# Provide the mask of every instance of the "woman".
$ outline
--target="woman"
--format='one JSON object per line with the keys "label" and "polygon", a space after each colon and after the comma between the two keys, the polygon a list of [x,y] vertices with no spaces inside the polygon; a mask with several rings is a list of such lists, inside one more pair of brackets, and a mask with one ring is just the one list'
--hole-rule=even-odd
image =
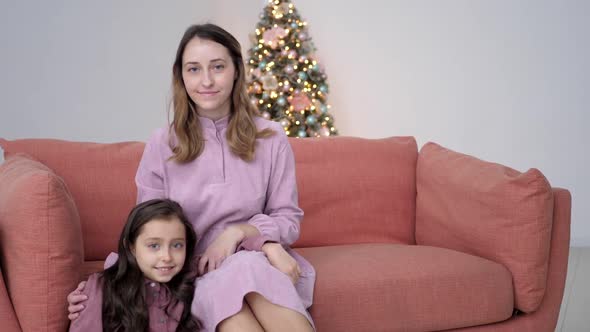
{"label": "woman", "polygon": [[[201,276],[197,279],[192,312],[202,323],[205,331],[274,331],[310,331],[315,328],[306,308],[311,307],[315,274],[312,265],[288,247],[299,237],[299,226],[303,213],[298,206],[293,153],[281,125],[258,116],[247,95],[243,60],[239,43],[231,34],[213,24],[189,26],[180,42],[173,67],[173,100],[174,118],[172,124],[155,132],[146,145],[136,176],[139,202],[155,198],[170,198],[180,203],[200,237],[196,249],[199,256],[198,269]],[[70,317],[74,319],[82,307],[80,288],[68,296]]]}

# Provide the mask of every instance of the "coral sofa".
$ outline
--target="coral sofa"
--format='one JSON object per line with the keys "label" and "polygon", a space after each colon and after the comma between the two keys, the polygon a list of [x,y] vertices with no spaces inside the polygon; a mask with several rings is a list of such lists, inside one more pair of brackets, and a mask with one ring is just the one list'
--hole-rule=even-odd
{"label": "coral sofa", "polygon": [[[434,143],[426,143],[418,153],[416,141],[410,137],[395,137],[375,140],[346,137],[290,140],[296,158],[300,203],[305,213],[301,236],[295,246],[316,268],[317,278],[311,312],[319,331],[554,331],[564,288],[568,258],[571,196],[567,190],[553,188],[536,168],[523,173],[446,149]],[[2,331],[63,331],[67,329],[66,294],[89,273],[100,270],[107,253],[115,250],[119,232],[129,210],[135,202],[134,174],[144,147],[140,142],[104,144],[33,139],[8,141],[0,139],[6,160],[0,167],[0,244],[1,248],[0,319]]]}

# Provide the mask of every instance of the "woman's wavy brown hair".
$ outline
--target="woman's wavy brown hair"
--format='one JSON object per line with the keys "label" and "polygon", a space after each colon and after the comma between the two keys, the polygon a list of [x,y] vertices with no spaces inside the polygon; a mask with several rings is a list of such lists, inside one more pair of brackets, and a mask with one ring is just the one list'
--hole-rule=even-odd
{"label": "woman's wavy brown hair", "polygon": [[170,145],[174,154],[171,159],[181,163],[189,162],[195,159],[202,153],[204,146],[204,140],[197,113],[198,106],[190,98],[186,90],[182,76],[182,58],[187,45],[193,38],[198,38],[212,41],[222,45],[228,50],[236,71],[236,75],[231,96],[230,117],[226,137],[231,151],[245,161],[253,160],[257,138],[265,138],[271,136],[275,133],[272,129],[267,128],[259,132],[254,121],[254,117],[259,115],[258,110],[250,103],[246,88],[245,68],[239,42],[229,33],[217,25],[211,24],[191,25],[185,32],[178,47],[173,68],[172,91],[173,121],[169,129],[176,134],[176,142],[170,141]]}

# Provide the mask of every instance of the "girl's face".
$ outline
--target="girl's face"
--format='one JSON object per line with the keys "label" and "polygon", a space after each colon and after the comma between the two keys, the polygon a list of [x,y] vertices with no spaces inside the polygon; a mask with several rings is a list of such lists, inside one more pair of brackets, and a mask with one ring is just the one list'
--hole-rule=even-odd
{"label": "girl's face", "polygon": [[139,267],[143,273],[145,277],[156,282],[165,283],[171,280],[176,274],[180,272],[184,264],[186,256],[186,240],[185,227],[177,217],[172,219],[154,219],[143,225],[137,238],[131,248]]}
{"label": "girl's face", "polygon": [[196,37],[191,40],[187,45],[184,51],[182,59],[182,77],[188,94],[192,101],[196,104],[199,115],[215,120],[223,117],[230,113],[231,98],[234,82],[236,78],[236,70],[228,51],[224,46],[213,41]]}

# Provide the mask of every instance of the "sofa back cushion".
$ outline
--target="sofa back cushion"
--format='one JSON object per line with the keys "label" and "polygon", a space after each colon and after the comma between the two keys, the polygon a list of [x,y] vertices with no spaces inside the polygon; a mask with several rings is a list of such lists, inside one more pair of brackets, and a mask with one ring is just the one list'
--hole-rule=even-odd
{"label": "sofa back cushion", "polygon": [[[83,255],[81,232],[79,218],[75,204],[64,181],[48,168],[40,163],[25,156],[16,155],[9,158],[0,166],[0,258],[3,276],[14,311],[19,321],[20,328],[24,331],[65,331],[68,325],[66,295],[75,288],[79,280],[78,271],[82,263]],[[11,330],[12,322],[2,322],[1,330]]]}
{"label": "sofa back cushion", "polygon": [[[415,172],[418,152],[416,142],[413,137],[395,137],[383,139],[367,139],[343,137],[316,139],[290,139],[295,155],[300,205],[305,213],[300,239],[293,245],[297,247],[376,242],[414,244],[415,200]],[[86,260],[100,260],[115,250],[120,231],[136,199],[135,175],[145,144],[140,142],[129,142],[109,144],[89,143],[44,139],[27,139],[10,141],[0,139],[0,143],[7,157],[16,152],[28,152],[53,170],[66,181],[78,207],[81,219]]]}
{"label": "sofa back cushion", "polygon": [[417,170],[417,193],[416,242],[421,245],[427,245],[448,248],[486,258],[504,265],[512,273],[515,292],[515,306],[522,311],[529,312],[536,310],[545,294],[552,220],[553,199],[551,186],[538,169],[531,169],[524,173],[498,164],[487,162],[449,150],[433,143],[428,143],[420,151]]}
{"label": "sofa back cushion", "polygon": [[4,149],[6,157],[18,152],[23,152],[31,155],[50,168],[59,176],[64,179],[71,193],[79,212],[84,243],[85,260],[104,260],[111,251],[116,251],[118,239],[129,212],[136,202],[136,189],[134,178],[144,146],[142,142],[128,142],[109,144],[90,143],[45,139],[28,139],[9,141],[0,139],[0,145]]}
{"label": "sofa back cushion", "polygon": [[296,161],[296,171],[299,195],[299,203],[305,214],[302,224],[301,238],[296,242],[295,247],[325,246],[330,245],[380,242],[414,244],[415,202],[416,195],[415,178],[417,155],[417,145],[414,137],[394,137],[382,139],[369,139],[346,137],[332,137],[316,139],[290,139]]}

